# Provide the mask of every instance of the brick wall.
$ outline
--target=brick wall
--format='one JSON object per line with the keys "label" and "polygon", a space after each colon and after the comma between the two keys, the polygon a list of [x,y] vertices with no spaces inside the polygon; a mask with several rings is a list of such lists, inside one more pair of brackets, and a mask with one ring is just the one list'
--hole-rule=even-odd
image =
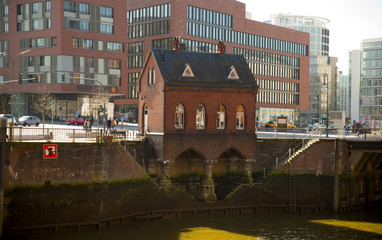
{"label": "brick wall", "polygon": [[43,159],[43,143],[17,143],[19,144],[7,145],[6,151],[5,188],[19,185],[40,184],[44,184],[48,180],[51,184],[72,183],[85,183],[126,179],[130,179],[146,177],[147,175],[133,159],[129,159],[124,152],[121,147],[115,144],[103,145],[94,144],[62,143],[58,144],[58,159]]}

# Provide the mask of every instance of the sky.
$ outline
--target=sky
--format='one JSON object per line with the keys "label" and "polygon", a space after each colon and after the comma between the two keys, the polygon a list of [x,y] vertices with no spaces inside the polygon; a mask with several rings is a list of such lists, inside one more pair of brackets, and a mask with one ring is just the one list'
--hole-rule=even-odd
{"label": "sky", "polygon": [[382,38],[382,0],[237,0],[246,4],[246,11],[252,13],[252,19],[261,22],[268,20],[272,14],[285,13],[295,15],[314,16],[328,19],[331,22],[326,26],[330,31],[329,55],[333,57],[338,57],[338,61],[337,65],[344,75],[348,75],[348,59],[349,51],[360,49],[362,40],[377,38]]}

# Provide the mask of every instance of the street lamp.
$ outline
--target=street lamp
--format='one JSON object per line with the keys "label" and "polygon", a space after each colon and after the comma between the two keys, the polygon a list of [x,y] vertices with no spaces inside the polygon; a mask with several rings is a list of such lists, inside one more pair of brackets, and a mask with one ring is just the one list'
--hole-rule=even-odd
{"label": "street lamp", "polygon": [[[6,54],[6,52],[1,52],[1,55],[4,56],[8,56],[9,59],[11,63],[12,68],[11,69],[11,77],[12,79],[10,80],[15,80],[14,77],[14,61],[9,54]],[[14,56],[14,58],[15,60],[17,56],[22,55],[29,52],[30,50],[31,52],[31,49],[27,49],[27,50],[22,51],[18,53]]]}
{"label": "street lamp", "polygon": [[[324,86],[326,83],[327,89],[327,113],[326,128],[326,137],[328,137],[328,133],[329,121],[329,89],[328,76],[325,72],[323,75],[324,80],[323,83]],[[326,78],[327,82],[325,80]]]}
{"label": "street lamp", "polygon": [[[11,79],[12,81],[15,80],[14,77],[14,60],[17,56],[25,54],[31,51],[31,49],[27,49],[27,50],[22,51],[16,54],[13,60],[10,55],[5,52],[0,52],[0,55],[3,56],[8,56],[9,59],[11,63]],[[14,115],[13,113],[13,109],[14,107],[12,105],[12,101],[11,103],[11,111],[12,119],[13,119]],[[11,89],[11,95],[13,92],[13,84],[12,82]]]}

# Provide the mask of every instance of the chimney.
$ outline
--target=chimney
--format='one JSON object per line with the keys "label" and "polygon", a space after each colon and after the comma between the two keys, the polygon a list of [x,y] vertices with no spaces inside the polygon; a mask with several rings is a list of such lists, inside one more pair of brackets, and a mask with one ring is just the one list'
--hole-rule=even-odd
{"label": "chimney", "polygon": [[220,54],[224,54],[225,52],[225,46],[223,42],[221,41],[219,41],[218,46],[218,51]]}
{"label": "chimney", "polygon": [[178,51],[179,51],[179,38],[175,37],[174,37],[172,42],[173,46],[173,50]]}

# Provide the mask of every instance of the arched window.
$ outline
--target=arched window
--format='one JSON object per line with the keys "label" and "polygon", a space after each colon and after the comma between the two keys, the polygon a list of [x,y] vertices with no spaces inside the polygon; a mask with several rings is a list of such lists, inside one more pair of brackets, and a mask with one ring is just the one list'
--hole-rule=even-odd
{"label": "arched window", "polygon": [[241,105],[239,105],[237,109],[236,120],[236,128],[239,129],[244,129],[244,107]]}
{"label": "arched window", "polygon": [[148,71],[148,85],[151,85],[152,79],[151,68],[149,68]]}
{"label": "arched window", "polygon": [[217,129],[225,129],[225,109],[223,105],[221,104],[220,104],[217,111],[216,125]]}
{"label": "arched window", "polygon": [[197,108],[196,117],[196,128],[199,129],[204,129],[205,127],[205,109],[203,105],[201,104],[199,104]]}
{"label": "arched window", "polygon": [[183,105],[179,103],[176,107],[174,117],[174,125],[176,129],[183,129],[184,127],[184,109]]}
{"label": "arched window", "polygon": [[151,84],[154,85],[155,85],[155,79],[156,81],[155,77],[156,79],[155,73],[155,69],[153,66],[152,71],[152,80]]}

